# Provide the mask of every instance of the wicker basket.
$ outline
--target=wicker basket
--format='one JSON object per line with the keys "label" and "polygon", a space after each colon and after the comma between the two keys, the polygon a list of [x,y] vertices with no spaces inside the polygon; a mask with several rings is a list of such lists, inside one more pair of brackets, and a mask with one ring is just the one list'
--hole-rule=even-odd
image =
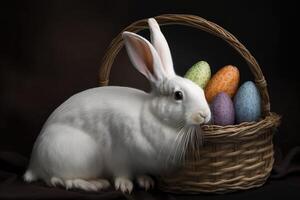
{"label": "wicker basket", "polygon": [[[256,84],[260,91],[262,99],[263,118],[258,122],[248,122],[236,125],[225,126],[207,125],[203,126],[204,134],[204,145],[193,152],[188,153],[184,167],[178,172],[171,176],[159,177],[158,185],[162,190],[171,192],[180,193],[215,192],[221,193],[256,187],[263,185],[270,174],[274,162],[273,153],[273,145],[272,141],[274,130],[280,123],[280,116],[270,112],[270,105],[266,82],[259,66],[255,59],[245,47],[231,34],[221,27],[198,16],[186,15],[175,15],[169,14],[155,17],[160,25],[165,25],[178,24],[193,27],[205,31],[223,39],[235,49],[246,61],[250,69],[254,76]],[[107,52],[104,57],[102,65],[100,69],[100,86],[108,85],[110,71],[114,60],[116,56],[122,47],[123,43],[120,33],[112,42]],[[126,31],[137,32],[148,28],[147,20],[145,19],[133,23],[122,31]],[[194,158],[194,153],[201,156],[196,161]]]}

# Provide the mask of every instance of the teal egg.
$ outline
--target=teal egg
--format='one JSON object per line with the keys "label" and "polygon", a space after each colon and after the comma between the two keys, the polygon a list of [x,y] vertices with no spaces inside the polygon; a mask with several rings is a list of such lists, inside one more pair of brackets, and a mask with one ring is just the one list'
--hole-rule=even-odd
{"label": "teal egg", "polygon": [[261,115],[261,98],[260,93],[255,84],[251,81],[247,81],[239,88],[234,98],[234,105],[236,118],[236,122],[239,123],[245,122],[258,121]]}
{"label": "teal egg", "polygon": [[204,88],[205,88],[206,84],[207,84],[211,77],[211,71],[210,67],[208,63],[204,61],[199,61],[190,68],[186,73],[184,77],[192,81],[198,85],[199,87]]}

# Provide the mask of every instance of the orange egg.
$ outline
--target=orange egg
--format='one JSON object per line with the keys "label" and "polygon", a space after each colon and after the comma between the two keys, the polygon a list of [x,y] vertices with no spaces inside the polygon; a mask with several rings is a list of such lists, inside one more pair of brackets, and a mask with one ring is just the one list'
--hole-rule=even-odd
{"label": "orange egg", "polygon": [[219,70],[210,80],[207,85],[205,89],[205,95],[208,102],[210,103],[213,99],[218,93],[223,92],[227,93],[230,97],[233,97],[237,90],[239,82],[240,77],[239,75],[239,71],[235,66],[231,65],[227,65]]}

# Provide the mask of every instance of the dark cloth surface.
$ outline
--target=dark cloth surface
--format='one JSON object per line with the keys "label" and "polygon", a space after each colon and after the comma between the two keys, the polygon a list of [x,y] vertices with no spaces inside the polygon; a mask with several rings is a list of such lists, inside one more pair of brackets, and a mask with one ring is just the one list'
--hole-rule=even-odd
{"label": "dark cloth surface", "polygon": [[25,157],[16,153],[8,152],[0,152],[0,199],[80,199],[94,199],[107,200],[111,199],[115,200],[122,199],[143,199],[150,200],[159,199],[163,200],[192,199],[190,200],[199,199],[252,199],[265,197],[272,198],[288,198],[299,199],[300,197],[300,180],[299,165],[295,164],[300,157],[299,153],[300,148],[295,148],[282,160],[278,158],[271,177],[263,187],[226,194],[210,194],[188,195],[180,195],[165,193],[156,189],[146,192],[136,187],[131,195],[125,195],[111,188],[107,191],[99,192],[68,191],[62,188],[50,188],[41,182],[29,183],[31,184],[25,183],[22,179],[22,175],[26,168],[28,161]]}

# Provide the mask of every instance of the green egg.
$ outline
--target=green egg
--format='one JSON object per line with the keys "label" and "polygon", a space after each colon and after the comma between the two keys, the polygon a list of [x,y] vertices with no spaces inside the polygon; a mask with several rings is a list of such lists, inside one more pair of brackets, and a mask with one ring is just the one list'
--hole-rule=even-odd
{"label": "green egg", "polygon": [[194,82],[199,86],[204,89],[209,80],[210,80],[211,76],[211,72],[210,67],[208,63],[204,61],[199,61],[190,68],[186,73],[184,77]]}

